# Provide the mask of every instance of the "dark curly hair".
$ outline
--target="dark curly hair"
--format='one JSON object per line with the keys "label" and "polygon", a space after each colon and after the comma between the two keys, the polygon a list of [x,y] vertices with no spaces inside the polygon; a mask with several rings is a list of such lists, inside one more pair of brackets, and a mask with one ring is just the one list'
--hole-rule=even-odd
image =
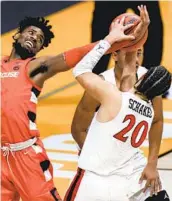
{"label": "dark curly hair", "polygon": [[152,67],[148,70],[143,79],[137,88],[138,92],[139,92],[143,94],[150,100],[151,100],[156,96],[162,95],[163,94],[170,88],[172,80],[172,77],[170,73],[165,67],[161,66],[155,66],[157,67]]}
{"label": "dark curly hair", "polygon": [[43,47],[48,47],[49,43],[51,43],[51,39],[54,38],[54,35],[52,31],[51,30],[52,26],[50,25],[48,25],[49,20],[47,20],[43,17],[25,17],[24,19],[19,22],[19,26],[18,31],[20,33],[24,31],[24,29],[25,29],[30,26],[34,26],[39,28],[43,31],[45,39],[44,38],[44,42]]}

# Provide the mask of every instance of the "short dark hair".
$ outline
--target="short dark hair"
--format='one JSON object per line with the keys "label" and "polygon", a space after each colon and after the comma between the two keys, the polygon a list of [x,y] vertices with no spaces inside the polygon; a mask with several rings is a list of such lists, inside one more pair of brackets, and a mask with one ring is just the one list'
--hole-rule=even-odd
{"label": "short dark hair", "polygon": [[24,19],[19,22],[19,25],[18,32],[21,33],[25,30],[23,29],[25,29],[30,26],[34,26],[39,28],[43,31],[45,39],[44,38],[44,42],[43,47],[49,47],[47,46],[51,43],[51,39],[54,38],[54,35],[52,31],[51,30],[52,26],[50,25],[48,25],[49,20],[47,20],[43,17],[25,17]]}
{"label": "short dark hair", "polygon": [[148,70],[143,79],[137,88],[138,92],[139,92],[143,94],[150,100],[151,100],[156,96],[162,95],[163,94],[169,89],[171,85],[172,79],[171,73],[164,67],[162,66],[155,66],[157,67],[152,67]]}

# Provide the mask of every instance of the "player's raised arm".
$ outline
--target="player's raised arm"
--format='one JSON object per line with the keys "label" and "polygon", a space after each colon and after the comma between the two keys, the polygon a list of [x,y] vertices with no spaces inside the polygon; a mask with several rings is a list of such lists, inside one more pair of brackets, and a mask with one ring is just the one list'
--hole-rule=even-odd
{"label": "player's raised arm", "polygon": [[[75,49],[68,50],[60,54],[53,56],[44,56],[31,61],[29,65],[29,71],[28,73],[32,80],[33,78],[39,86],[43,85],[44,81],[49,78],[60,72],[63,72],[68,70],[73,67],[99,42],[95,42],[81,47],[73,48]],[[130,43],[131,38],[125,35],[125,39],[118,40],[118,43],[113,43],[112,47],[108,49],[105,53],[105,54],[110,53],[113,51],[119,50],[121,48]],[[124,31],[133,26],[133,24],[130,24],[126,26]],[[39,75],[39,79],[34,78],[38,73]],[[134,40],[134,35],[133,38]]]}
{"label": "player's raised arm", "polygon": [[[108,36],[107,36],[96,45],[74,68],[73,73],[76,78],[81,85],[87,90],[89,94],[102,103],[103,103],[106,98],[111,94],[111,92],[115,90],[115,87],[107,82],[102,80],[100,77],[92,73],[92,70],[97,63],[100,59],[111,46],[114,43],[127,40],[132,40],[135,38],[132,36],[128,36],[124,34],[124,31],[133,26],[132,24],[124,26],[124,22],[125,18],[124,16],[120,21],[118,19],[117,21],[113,23],[111,32],[110,32]],[[117,88],[116,91],[118,91]]]}

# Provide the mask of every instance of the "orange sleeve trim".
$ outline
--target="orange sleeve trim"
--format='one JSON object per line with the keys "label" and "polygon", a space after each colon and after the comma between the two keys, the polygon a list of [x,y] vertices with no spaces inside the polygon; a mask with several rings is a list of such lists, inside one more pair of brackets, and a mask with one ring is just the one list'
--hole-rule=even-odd
{"label": "orange sleeve trim", "polygon": [[69,68],[73,68],[88,52],[92,49],[93,49],[93,47],[99,42],[94,42],[96,43],[93,43],[80,47],[69,50],[65,52],[64,53],[64,57],[66,64]]}

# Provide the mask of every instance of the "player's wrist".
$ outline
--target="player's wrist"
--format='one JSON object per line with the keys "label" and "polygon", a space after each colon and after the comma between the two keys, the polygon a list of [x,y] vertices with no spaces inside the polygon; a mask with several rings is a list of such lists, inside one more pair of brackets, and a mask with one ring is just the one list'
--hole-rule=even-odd
{"label": "player's wrist", "polygon": [[158,157],[157,156],[155,157],[149,157],[148,160],[147,164],[150,165],[157,166],[158,161]]}
{"label": "player's wrist", "polygon": [[110,46],[116,42],[116,39],[110,35],[107,35],[104,39],[104,41],[107,41],[110,45]]}
{"label": "player's wrist", "polygon": [[78,77],[80,75],[84,73],[91,72],[92,72],[93,69],[100,59],[107,51],[111,46],[108,42],[109,41],[104,40],[100,40],[98,44],[96,44],[96,46],[88,53],[85,56],[75,67],[73,70],[73,73],[74,77]]}

